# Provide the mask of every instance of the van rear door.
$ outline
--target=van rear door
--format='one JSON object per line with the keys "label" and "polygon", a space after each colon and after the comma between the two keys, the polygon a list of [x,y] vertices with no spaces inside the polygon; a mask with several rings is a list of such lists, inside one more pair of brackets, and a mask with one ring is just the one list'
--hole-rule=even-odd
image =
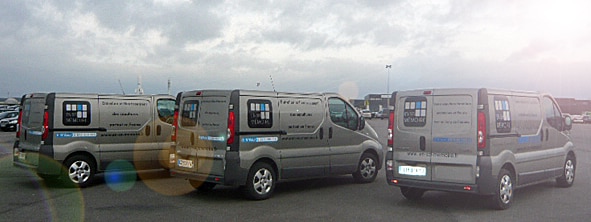
{"label": "van rear door", "polygon": [[38,153],[43,140],[44,126],[44,119],[47,94],[33,94],[24,96],[22,103],[21,119],[19,144],[18,144],[20,151],[18,158],[15,158],[15,161],[34,166],[38,166],[39,156],[38,158]]}
{"label": "van rear door", "polygon": [[396,107],[396,126],[394,136],[395,177],[418,180],[457,183],[470,184],[475,183],[477,145],[475,140],[476,132],[476,108],[477,101],[476,90],[427,90],[419,91],[399,92]]}
{"label": "van rear door", "polygon": [[476,139],[477,117],[477,90],[444,90],[433,90],[432,117],[432,137],[430,151],[431,149],[431,180],[439,182],[443,182],[469,184],[476,184],[476,178],[477,143]]}
{"label": "van rear door", "polygon": [[393,143],[393,148],[395,164],[394,174],[395,178],[431,181],[431,172],[430,168],[431,160],[430,154],[432,121],[430,120],[431,106],[433,98],[429,95],[423,95],[423,91],[408,91],[404,92],[398,92],[395,107],[395,122]]}
{"label": "van rear door", "polygon": [[224,158],[227,145],[229,105],[230,91],[207,91],[199,92],[194,91],[182,93],[178,108],[178,123],[176,149],[177,158],[174,167],[175,170],[202,175],[211,175],[224,176]]}

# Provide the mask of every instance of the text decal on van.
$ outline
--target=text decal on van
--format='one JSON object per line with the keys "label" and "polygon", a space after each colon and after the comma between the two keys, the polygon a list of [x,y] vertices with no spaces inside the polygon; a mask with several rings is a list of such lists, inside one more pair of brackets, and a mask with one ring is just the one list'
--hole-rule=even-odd
{"label": "text decal on van", "polygon": [[242,142],[247,143],[255,143],[272,142],[276,142],[278,141],[278,137],[244,137],[246,138],[242,138]]}
{"label": "text decal on van", "polygon": [[86,101],[65,101],[63,104],[63,116],[62,120],[64,125],[77,126],[86,126],[90,124],[91,120],[90,103]]}
{"label": "text decal on van", "polygon": [[95,138],[97,137],[97,133],[57,133],[56,136],[58,138]]}
{"label": "text decal on van", "polygon": [[404,112],[403,121],[405,126],[410,127],[425,127],[427,120],[427,99],[424,97],[410,97],[405,100],[404,107]]}
{"label": "text decal on van", "polygon": [[508,98],[503,96],[495,96],[494,100],[495,108],[495,112],[496,128],[498,133],[509,133],[511,130],[511,116]]}
{"label": "text decal on van", "polygon": [[273,126],[272,109],[271,101],[267,100],[256,99],[252,99],[247,101],[248,107],[248,124],[250,128],[270,128]]}

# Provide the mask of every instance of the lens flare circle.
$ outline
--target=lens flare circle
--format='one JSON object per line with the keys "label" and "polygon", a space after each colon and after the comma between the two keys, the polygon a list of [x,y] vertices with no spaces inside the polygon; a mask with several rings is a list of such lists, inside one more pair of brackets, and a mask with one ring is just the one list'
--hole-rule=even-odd
{"label": "lens flare circle", "polygon": [[115,160],[108,165],[104,175],[105,181],[108,187],[117,192],[121,192],[130,190],[135,184],[137,177],[135,169],[132,163],[124,160]]}

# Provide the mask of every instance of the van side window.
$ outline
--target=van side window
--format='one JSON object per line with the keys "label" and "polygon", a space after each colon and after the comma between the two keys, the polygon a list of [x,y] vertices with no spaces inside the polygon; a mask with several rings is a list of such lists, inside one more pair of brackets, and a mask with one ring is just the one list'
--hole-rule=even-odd
{"label": "van side window", "polygon": [[88,126],[91,121],[91,114],[90,103],[86,101],[64,101],[63,104],[63,114],[62,121],[64,125],[71,126]]}
{"label": "van side window", "polygon": [[562,119],[560,111],[551,99],[547,97],[544,97],[543,102],[546,117],[546,121],[554,128],[561,130],[562,128]]}
{"label": "van side window", "polygon": [[252,99],[247,101],[248,109],[248,124],[250,128],[271,128],[273,125],[273,109],[270,100]]}
{"label": "van side window", "polygon": [[188,100],[183,104],[181,118],[181,125],[184,126],[190,126],[192,127],[197,125],[198,115],[198,111],[199,101],[195,100]]}
{"label": "van side window", "polygon": [[329,98],[329,109],[331,121],[340,126],[353,130],[357,130],[359,117],[352,107],[348,105],[340,99],[336,98]]}
{"label": "van side window", "polygon": [[427,122],[427,99],[424,97],[410,97],[405,99],[404,105],[403,122],[405,127],[424,127]]}
{"label": "van side window", "polygon": [[161,99],[157,101],[157,107],[159,119],[164,122],[171,124],[173,123],[174,115],[174,111],[175,101],[170,99]]}

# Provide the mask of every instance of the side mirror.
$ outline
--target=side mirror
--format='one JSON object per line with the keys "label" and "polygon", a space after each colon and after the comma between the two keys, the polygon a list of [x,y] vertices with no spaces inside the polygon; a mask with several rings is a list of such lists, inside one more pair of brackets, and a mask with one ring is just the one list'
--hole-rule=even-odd
{"label": "side mirror", "polygon": [[358,130],[363,130],[365,127],[366,122],[364,117],[362,116],[360,116],[359,119],[359,125]]}
{"label": "side mirror", "polygon": [[571,116],[566,116],[563,118],[564,124],[564,129],[562,130],[571,130],[572,128],[572,124],[573,122]]}

